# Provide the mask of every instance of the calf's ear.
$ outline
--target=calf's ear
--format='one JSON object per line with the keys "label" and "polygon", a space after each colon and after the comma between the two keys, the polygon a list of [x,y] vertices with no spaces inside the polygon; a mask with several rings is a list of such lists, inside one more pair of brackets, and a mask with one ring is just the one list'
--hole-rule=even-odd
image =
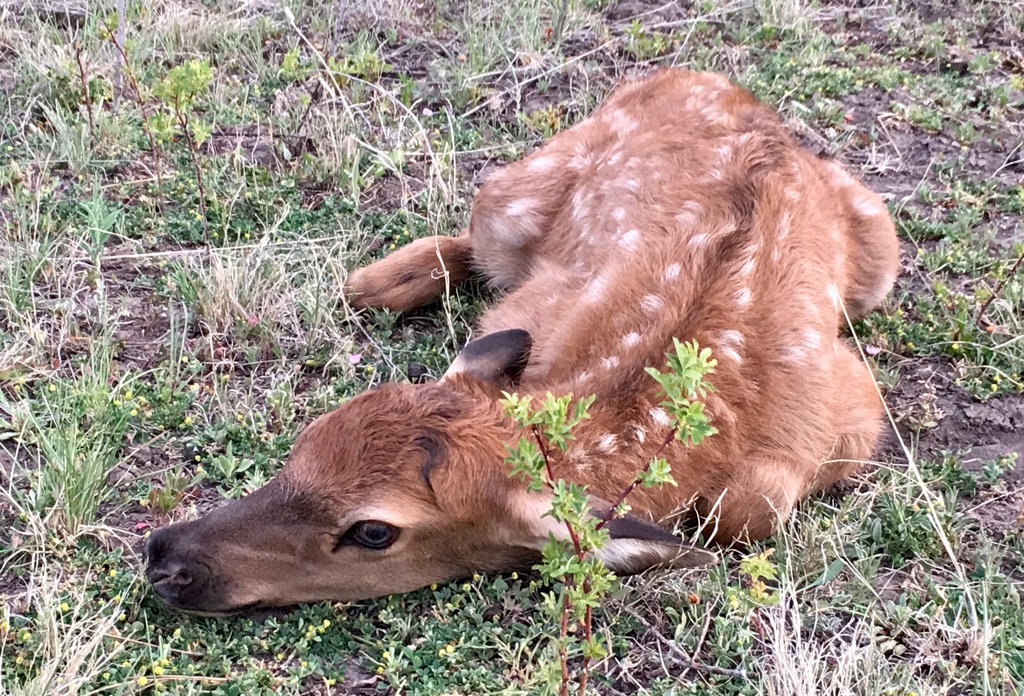
{"label": "calf's ear", "polygon": [[468,342],[445,373],[443,380],[459,374],[467,374],[481,380],[503,388],[517,385],[528,362],[532,346],[532,338],[527,331],[520,329],[510,329],[492,333]]}
{"label": "calf's ear", "polygon": [[607,567],[619,575],[635,574],[653,567],[660,567],[678,569],[708,566],[717,562],[717,556],[712,552],[694,547],[657,525],[632,515],[609,520],[606,526],[611,538],[597,553]]}

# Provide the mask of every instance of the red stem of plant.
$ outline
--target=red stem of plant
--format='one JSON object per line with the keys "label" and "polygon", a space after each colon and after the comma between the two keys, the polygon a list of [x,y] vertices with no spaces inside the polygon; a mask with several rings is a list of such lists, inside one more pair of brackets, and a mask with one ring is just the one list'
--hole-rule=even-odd
{"label": "red stem of plant", "polygon": [[569,598],[567,592],[563,592],[563,599],[559,651],[559,655],[562,678],[562,682],[560,690],[560,696],[568,696],[569,674],[567,660],[566,641],[568,630],[568,619],[571,609],[569,605]]}
{"label": "red stem of plant", "polygon": [[[676,436],[678,428],[672,428],[666,434],[658,448],[648,460],[647,464],[638,474],[606,512],[596,527],[601,530],[614,516],[615,511],[641,482],[642,476]],[[571,609],[569,605],[568,594],[564,592],[563,597],[559,655],[562,677],[560,696],[567,696],[569,677],[565,644],[568,631],[568,617]],[[552,488],[554,477],[547,448],[536,424],[531,429],[544,460],[548,486]],[[579,692],[579,696],[584,696],[589,675],[589,657],[585,654],[582,658]],[[588,605],[585,609],[583,625],[584,640],[588,643],[592,640],[592,609]],[[579,542],[578,534],[567,520],[565,524],[575,552],[580,560],[584,560],[584,554]],[[584,592],[590,592],[590,579],[584,578]]]}
{"label": "red stem of plant", "polygon": [[130,66],[126,52],[109,25],[104,20],[104,26],[107,30],[113,44],[121,57],[125,72],[131,84],[142,118],[142,127],[147,136],[151,150],[154,154],[157,180],[157,210],[161,209],[159,199],[162,186],[161,163],[161,150],[149,126],[148,120],[149,116],[138,83]]}
{"label": "red stem of plant", "polygon": [[[562,683],[560,689],[560,696],[568,696],[569,676],[567,659],[566,640],[568,632],[568,618],[571,610],[568,593],[564,591],[563,596],[559,654],[562,677]],[[554,477],[546,445],[536,425],[533,425],[532,431],[544,460],[548,486],[552,488]],[[580,544],[578,534],[569,522],[565,520],[565,525],[573,545],[576,554],[579,560],[584,560],[585,555]],[[588,606],[585,611],[584,630],[585,637],[589,640],[591,635],[591,610]],[[581,686],[580,696],[583,695],[587,679],[588,660],[585,655],[583,662],[580,682]],[[584,591],[589,592],[590,584],[588,579],[584,579]],[[567,579],[565,585],[570,585],[572,581]]]}
{"label": "red stem of plant", "polygon": [[632,492],[642,479],[642,475],[649,470],[653,462],[657,459],[667,446],[675,437],[677,432],[677,428],[671,428],[667,433],[659,447],[649,459],[647,464],[637,475],[634,479],[624,490],[617,500],[613,503],[595,529],[601,529],[614,517],[615,511]]}
{"label": "red stem of plant", "polygon": [[[589,675],[589,656],[585,654],[582,660],[579,690],[579,696],[585,696],[586,687]],[[586,606],[583,627],[585,642],[590,643],[592,636],[592,611],[590,606]],[[584,580],[584,591],[589,593],[590,589],[590,585],[589,580]]]}
{"label": "red stem of plant", "polygon": [[1024,262],[1024,253],[1022,253],[1005,277],[998,283],[995,289],[992,293],[985,301],[980,308],[977,316],[976,323],[980,325],[986,311],[989,306],[998,296],[1007,282],[1014,276]]}
{"label": "red stem of plant", "polygon": [[[550,460],[546,446],[536,425],[533,425],[532,431],[540,449],[545,465],[546,471],[548,478],[547,482],[550,487],[554,478]],[[584,560],[584,554],[580,545],[578,535],[569,522],[564,522],[574,547],[575,552],[580,560]]]}
{"label": "red stem of plant", "polygon": [[188,146],[190,155],[197,179],[197,183],[199,194],[199,205],[202,218],[204,234],[204,241],[207,247],[209,247],[209,226],[205,202],[205,191],[196,146],[189,131],[187,118],[181,110],[176,98],[174,109]]}
{"label": "red stem of plant", "polygon": [[95,129],[92,111],[91,96],[87,77],[81,56],[82,51],[80,43],[75,42],[75,55],[83,90],[83,99],[87,114],[91,138],[95,138]]}

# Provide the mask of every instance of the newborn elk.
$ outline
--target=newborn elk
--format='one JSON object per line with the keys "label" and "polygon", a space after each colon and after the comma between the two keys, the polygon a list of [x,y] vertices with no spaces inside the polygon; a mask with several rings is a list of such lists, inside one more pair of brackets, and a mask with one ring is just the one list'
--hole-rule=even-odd
{"label": "newborn elk", "polygon": [[870,372],[839,336],[846,317],[867,314],[891,290],[897,271],[897,240],[884,203],[836,164],[817,158],[794,142],[773,111],[720,75],[664,69],[620,87],[586,121],[558,135],[527,157],[492,174],[476,195],[468,228],[461,236],[423,238],[350,275],[344,289],[353,306],[411,310],[434,300],[475,272],[507,294],[481,318],[478,333],[437,383],[384,385],[354,398],[305,427],[281,473],[265,487],[198,520],[156,529],[148,543],[148,578],[168,603],[195,612],[218,613],[320,600],[354,600],[410,590],[472,573],[522,570],[537,562],[548,535],[566,532],[547,515],[551,493],[530,493],[508,472],[506,445],[521,436],[500,406],[501,390],[597,396],[568,451],[553,461],[554,476],[587,485],[595,508],[617,499],[671,427],[657,385],[644,368],[661,368],[675,337],[711,348],[718,361],[705,407],[719,433],[693,448],[674,441],[663,451],[678,485],[633,491],[631,516],[610,523],[611,542],[599,552],[612,571],[629,574],[656,565],[679,567],[706,563],[713,554],[690,547],[655,523],[680,510],[703,523],[706,538],[717,543],[763,538],[802,498],[845,478],[872,455],[880,433],[882,406]]}

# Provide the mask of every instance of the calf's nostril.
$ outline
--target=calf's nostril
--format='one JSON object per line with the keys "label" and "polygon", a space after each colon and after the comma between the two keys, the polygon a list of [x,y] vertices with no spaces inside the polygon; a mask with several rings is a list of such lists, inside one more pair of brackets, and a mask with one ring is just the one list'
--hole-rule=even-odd
{"label": "calf's nostril", "polygon": [[160,590],[174,592],[176,592],[192,584],[194,580],[192,573],[180,565],[160,568],[151,568],[147,573],[148,579],[153,586]]}

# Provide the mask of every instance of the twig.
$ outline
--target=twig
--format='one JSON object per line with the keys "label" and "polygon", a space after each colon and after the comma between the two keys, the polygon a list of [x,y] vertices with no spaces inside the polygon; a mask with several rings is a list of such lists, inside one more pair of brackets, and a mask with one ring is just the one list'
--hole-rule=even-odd
{"label": "twig", "polygon": [[707,612],[702,630],[694,649],[689,659],[691,663],[696,663],[697,658],[705,642],[712,618],[712,612]]}
{"label": "twig", "polygon": [[[662,635],[656,630],[637,612],[627,606],[625,610],[644,625],[647,633],[653,636],[675,654],[676,660],[687,669],[744,680],[749,678],[745,668],[725,668],[702,663],[687,655],[676,642]],[[706,634],[707,627],[710,623],[711,614],[709,612],[703,634],[694,655],[698,652]]]}
{"label": "twig", "polygon": [[995,289],[980,307],[976,319],[976,324],[987,331],[987,327],[982,326],[985,312],[989,306],[998,296],[1006,284],[1016,273],[1024,262],[1024,252],[1017,259],[1005,277],[999,281]]}
{"label": "twig", "polygon": [[[566,587],[562,594],[562,613],[560,625],[559,657],[561,672],[561,678],[560,696],[568,696],[569,677],[567,653],[568,618],[571,610],[568,592],[566,591],[572,582],[570,578],[566,578],[565,583]],[[538,427],[534,424],[532,431],[544,461],[547,475],[547,486],[553,487],[554,477],[548,452],[546,445]],[[574,547],[575,552],[580,561],[584,557],[576,531],[567,519],[564,523]]]}
{"label": "twig", "polygon": [[125,71],[133,90],[142,118],[142,127],[147,136],[151,151],[154,155],[156,168],[157,188],[156,209],[160,211],[160,195],[162,191],[161,160],[162,152],[149,125],[149,116],[142,93],[131,67],[125,50],[123,46],[123,26],[119,27],[118,34],[122,39],[118,39],[111,27],[104,22],[104,26],[121,58]]}
{"label": "twig", "polygon": [[638,472],[637,476],[633,480],[624,490],[617,500],[613,503],[597,526],[598,530],[604,527],[615,515],[616,510],[640,483],[644,474],[648,472],[653,464],[671,441],[675,438],[678,428],[674,427],[667,432],[660,445],[653,455],[649,458],[646,466]]}
{"label": "twig", "polygon": [[[127,56],[122,53],[122,62],[115,71],[114,80],[114,105],[115,109],[119,104],[123,89],[123,72],[129,71]],[[125,27],[126,21],[125,14],[125,0],[117,0],[117,43],[123,46],[125,42]]]}
{"label": "twig", "polygon": [[92,103],[90,90],[87,77],[82,59],[82,50],[80,42],[76,41],[74,47],[76,60],[83,91],[83,101],[87,114],[91,139],[95,140],[95,130],[92,109]]}
{"label": "twig", "polygon": [[177,98],[175,98],[174,110],[189,149],[190,157],[195,171],[199,196],[199,205],[202,218],[205,244],[209,248],[209,224],[207,216],[205,197],[205,189],[202,177],[201,168],[198,158],[197,148],[189,129],[188,117],[180,107]]}

